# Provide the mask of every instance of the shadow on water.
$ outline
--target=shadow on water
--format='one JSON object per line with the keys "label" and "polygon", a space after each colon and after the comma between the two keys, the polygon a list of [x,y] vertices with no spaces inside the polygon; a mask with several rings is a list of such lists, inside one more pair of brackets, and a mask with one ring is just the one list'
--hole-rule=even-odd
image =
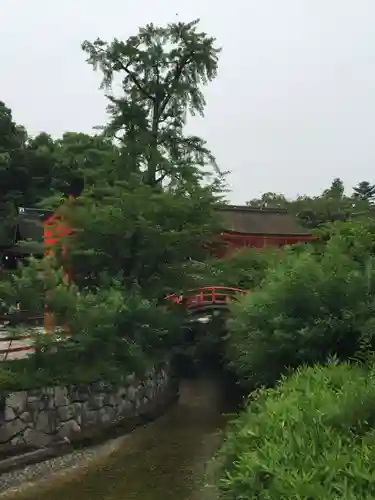
{"label": "shadow on water", "polygon": [[234,402],[226,396],[232,391],[223,380],[214,375],[201,375],[181,381],[179,402],[158,420],[144,427],[136,429],[124,442],[121,448],[110,456],[81,473],[76,473],[69,479],[58,479],[28,493],[27,491],[15,497],[19,500],[71,500],[76,498],[82,500],[214,500],[215,496],[213,491],[202,487],[206,464],[215,453],[220,442],[219,432],[223,427],[227,418],[225,414],[234,410]]}

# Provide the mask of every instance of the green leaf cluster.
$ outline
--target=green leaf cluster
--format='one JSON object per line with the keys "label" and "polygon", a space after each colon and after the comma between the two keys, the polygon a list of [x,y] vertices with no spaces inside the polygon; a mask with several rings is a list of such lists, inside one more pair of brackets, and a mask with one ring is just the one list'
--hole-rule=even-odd
{"label": "green leaf cluster", "polygon": [[300,195],[293,199],[287,199],[282,193],[266,192],[259,198],[250,200],[247,204],[254,207],[285,208],[291,213],[295,214],[303,225],[308,228],[313,229],[317,228],[326,223],[332,222],[349,220],[359,213],[368,213],[374,206],[375,186],[367,181],[363,181],[353,188],[352,192],[349,194],[345,192],[345,186],[340,178],[337,178],[332,181],[330,188],[324,190],[319,194],[314,196],[306,195]]}
{"label": "green leaf cluster", "polygon": [[259,286],[265,276],[268,269],[276,265],[283,257],[278,249],[263,249],[260,252],[258,249],[246,248],[229,254],[221,259],[212,258],[200,263],[196,263],[194,270],[197,282],[202,286],[225,286],[247,290],[251,290]]}
{"label": "green leaf cluster", "polygon": [[136,180],[132,183],[119,182],[111,186],[104,184],[84,193],[76,202],[66,208],[63,215],[74,233],[66,243],[68,250],[68,260],[67,265],[74,280],[80,286],[98,286],[104,275],[118,280],[127,291],[135,288],[146,296],[163,299],[166,293],[178,291],[191,285],[193,279],[189,270],[190,263],[194,260],[201,260],[205,258],[204,244],[211,238],[218,224],[214,215],[215,195],[209,187],[193,187],[187,192],[174,193],[167,191],[159,191]]}
{"label": "green leaf cluster", "polygon": [[[94,290],[80,289],[74,284],[65,282],[63,270],[56,266],[56,262],[34,260],[14,274],[10,274],[8,283],[4,280],[0,289],[0,298],[7,302],[23,299],[22,306],[28,310],[37,306],[42,309],[45,302],[49,311],[54,313],[58,324],[68,324],[69,331],[46,334],[32,334],[36,349],[34,354],[26,360],[3,362],[0,367],[0,388],[3,390],[61,383],[82,383],[102,379],[114,382],[120,382],[124,374],[134,371],[140,372],[155,363],[165,361],[181,334],[181,319],[178,312],[167,309],[167,305],[161,306],[154,300],[145,298],[135,290],[125,290],[119,282],[112,280]],[[33,294],[26,288],[28,284],[33,284]],[[30,292],[20,296],[26,289]]]}
{"label": "green leaf cluster", "polygon": [[261,385],[273,385],[282,374],[305,363],[325,362],[328,356],[337,355],[339,359],[346,360],[356,356],[365,335],[369,346],[374,344],[373,318],[375,307],[375,281],[372,230],[358,221],[333,225],[330,238],[323,248],[308,246],[298,252],[286,248],[282,259],[268,269],[260,286],[231,307],[233,316],[229,322],[228,347],[227,358],[248,388]]}
{"label": "green leaf cluster", "polygon": [[375,457],[375,382],[373,373],[359,366],[333,361],[327,366],[302,367],[291,377],[281,380],[274,389],[262,389],[252,395],[246,409],[232,425],[228,432],[217,459],[220,466],[220,480],[221,498],[228,500],[273,499],[320,500],[343,499],[358,500],[375,498],[375,478],[373,464]]}

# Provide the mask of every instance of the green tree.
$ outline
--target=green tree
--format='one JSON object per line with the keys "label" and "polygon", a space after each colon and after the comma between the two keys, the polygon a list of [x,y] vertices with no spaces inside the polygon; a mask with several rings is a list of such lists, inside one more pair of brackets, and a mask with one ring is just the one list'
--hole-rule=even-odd
{"label": "green tree", "polygon": [[24,129],[16,124],[13,119],[11,110],[4,103],[0,101],[0,247],[8,244],[13,238],[13,224],[16,204],[23,201],[25,193],[29,187],[29,176],[26,168],[24,158],[24,147],[27,139],[27,135]]}
{"label": "green tree", "polygon": [[339,200],[342,200],[344,196],[345,190],[345,188],[343,182],[340,178],[335,178],[332,182],[331,186],[327,189],[323,191],[323,197]]}
{"label": "green tree", "polygon": [[[208,163],[216,165],[214,158],[200,137],[185,135],[184,129],[189,112],[203,114],[205,101],[201,88],[216,76],[219,49],[215,47],[215,40],[197,31],[198,20],[190,23],[180,23],[159,27],[150,24],[124,42],[116,39],[109,43],[98,39],[93,43],[85,41],[82,46],[88,57],[88,62],[103,73],[102,87],[106,89],[110,103],[109,107],[110,119],[103,136],[119,145],[116,154],[102,159],[102,175],[96,178],[93,189],[88,189],[81,201],[84,206],[71,211],[70,220],[76,230],[72,245],[73,268],[92,276],[93,283],[99,283],[102,272],[118,277],[127,289],[135,286],[160,297],[167,291],[175,291],[190,281],[190,259],[204,259],[204,245],[213,234],[216,223],[213,210],[222,189],[220,176],[203,186],[201,181],[206,178]],[[121,82],[122,93],[116,96],[112,84]]]}
{"label": "green tree", "polygon": [[290,210],[297,215],[299,219],[305,226],[313,229],[318,227],[322,224],[342,220],[346,220],[358,209],[359,203],[351,197],[346,196],[344,185],[341,179],[337,178],[332,182],[330,187],[322,192],[321,195],[313,197],[305,196],[300,196],[290,204]]}
{"label": "green tree", "polygon": [[[189,182],[198,182],[204,175],[203,169],[209,163],[216,165],[213,156],[206,146],[205,141],[198,137],[183,135],[188,113],[203,115],[205,102],[201,87],[215,78],[217,71],[219,49],[215,47],[215,39],[197,31],[198,20],[188,23],[176,23],[161,27],[150,24],[140,29],[138,34],[125,41],[115,39],[109,43],[99,39],[93,42],[85,41],[81,46],[88,55],[88,62],[96,69],[100,69],[103,74],[102,87],[106,89],[110,101],[109,110],[111,119],[105,131],[120,140],[123,150],[124,168],[127,174],[132,171],[143,176],[144,182],[151,186]],[[122,95],[116,96],[112,84],[117,81],[121,83]]]}
{"label": "green tree", "polygon": [[50,160],[51,173],[49,189],[50,195],[44,197],[41,206],[49,208],[56,208],[60,206],[68,194],[80,195],[85,185],[89,187],[104,180],[108,182],[117,178],[119,163],[121,158],[119,149],[113,142],[111,138],[105,137],[101,134],[90,135],[85,133],[65,132],[62,137],[54,141],[52,147],[52,156]]}
{"label": "green tree", "polygon": [[362,200],[367,201],[372,204],[374,203],[375,197],[375,185],[370,183],[367,181],[361,181],[357,186],[353,188],[353,197]]}
{"label": "green tree", "polygon": [[76,177],[80,176],[85,180],[85,184],[92,185],[103,173],[104,167],[107,180],[116,168],[116,162],[119,156],[119,150],[110,138],[105,137],[101,134],[91,135],[83,133],[68,132],[55,142],[54,154],[56,166],[56,170],[54,178],[55,185],[55,189],[64,190]]}
{"label": "green tree", "polygon": [[189,193],[181,192],[160,191],[137,180],[131,184],[125,181],[110,185],[101,185],[86,191],[82,196],[66,209],[65,213],[70,225],[76,231],[68,241],[71,267],[74,279],[82,285],[98,286],[103,281],[103,276],[115,278],[121,282],[123,287],[129,290],[136,288],[149,296],[164,298],[166,292],[173,292],[192,285],[190,267],[192,259],[201,260],[205,258],[204,244],[210,239],[217,228],[214,208],[216,199],[210,188],[190,187]]}
{"label": "green tree", "polygon": [[[98,40],[92,44],[85,42],[82,47],[88,52],[89,62],[103,71],[103,84],[109,94],[111,118],[103,133],[92,136],[70,133],[52,142],[46,134],[30,140],[25,149],[35,163],[33,170],[40,172],[46,163],[43,159],[51,157],[48,180],[45,187],[57,199],[73,181],[85,180],[85,188],[79,198],[61,205],[59,213],[74,232],[61,243],[67,245],[68,253],[56,252],[60,283],[48,285],[48,306],[67,320],[76,334],[70,360],[93,359],[103,351],[109,368],[123,344],[125,357],[121,360],[128,362],[128,354],[154,352],[167,342],[173,329],[167,319],[172,317],[164,299],[167,292],[181,291],[192,282],[192,259],[201,260],[206,257],[205,245],[220,227],[216,223],[214,207],[221,198],[221,176],[212,181],[206,178],[206,167],[214,158],[201,138],[183,134],[188,112],[202,114],[205,103],[201,87],[215,77],[219,50],[214,47],[214,40],[196,29],[197,22],[187,24],[179,23],[160,28],[149,25],[125,43],[116,40],[109,44]],[[121,78],[123,94],[119,97],[110,91],[110,85]],[[62,265],[70,274],[74,283],[70,288],[62,283]],[[2,287],[6,300],[11,301],[13,286]],[[31,279],[21,280],[27,290],[38,289]],[[137,316],[142,325],[138,333],[132,331]],[[109,330],[115,332],[111,342],[106,338]],[[136,315],[128,312],[132,302]],[[93,313],[85,320],[86,308]],[[40,276],[34,274],[34,278],[40,286]],[[178,314],[177,330],[181,330]],[[30,171],[29,184],[33,179]],[[42,284],[47,280],[43,274]]]}
{"label": "green tree", "polygon": [[265,192],[259,199],[255,198],[245,203],[249,206],[257,208],[288,208],[289,204],[288,200],[287,200],[283,194],[276,193],[270,192]]}
{"label": "green tree", "polygon": [[344,185],[341,179],[337,178],[332,182],[330,187],[317,196],[312,196],[302,195],[292,200],[287,200],[284,195],[270,192],[265,193],[258,199],[250,200],[247,204],[251,206],[258,207],[282,208],[287,209],[290,213],[295,214],[303,225],[308,228],[314,229],[328,222],[332,222],[342,220],[348,220],[353,215],[359,212],[366,212],[369,207],[368,199],[358,196],[349,196],[345,195]]}
{"label": "green tree", "polygon": [[225,286],[247,290],[252,290],[258,287],[266,274],[268,268],[278,262],[282,256],[279,250],[265,249],[261,250],[248,248],[237,251],[221,259],[214,258],[195,264],[196,282],[201,286]]}
{"label": "green tree", "polygon": [[100,134],[93,135],[71,132],[65,133],[62,138],[55,140],[48,134],[43,132],[34,137],[29,137],[24,128],[16,124],[13,120],[11,111],[4,103],[0,103],[0,201],[2,213],[13,211],[20,206],[35,206],[46,200],[45,205],[49,205],[49,200],[57,195],[57,201],[52,206],[60,205],[62,196],[66,194],[77,180],[83,179],[90,185],[104,175],[107,179],[115,176],[118,169],[119,150],[111,139]]}
{"label": "green tree", "polygon": [[352,216],[359,212],[366,212],[369,207],[368,201],[358,197],[348,196],[345,193],[343,182],[337,178],[332,183],[330,187],[324,191],[320,196],[312,197],[303,196],[296,199],[291,205],[291,209],[298,217],[305,226],[312,228],[316,228],[328,222],[349,220]]}
{"label": "green tree", "polygon": [[33,138],[29,137],[24,128],[16,124],[13,120],[11,110],[0,102],[0,203],[6,204],[14,209],[20,206],[33,206],[46,196],[50,195],[54,163],[53,157],[54,141],[48,134],[42,133]]}
{"label": "green tree", "polygon": [[362,221],[341,223],[336,227],[323,252],[317,252],[314,247],[308,247],[299,254],[288,249],[279,263],[268,270],[261,287],[249,294],[239,303],[233,305],[233,318],[230,322],[228,356],[232,364],[247,385],[274,384],[289,368],[295,368],[300,365],[326,361],[329,355],[336,355],[341,359],[350,359],[357,353],[364,338],[374,346],[373,317],[375,306],[375,287],[373,229],[364,227]]}
{"label": "green tree", "polygon": [[46,197],[50,196],[53,191],[53,184],[55,173],[55,169],[54,150],[55,146],[53,138],[48,134],[43,132],[34,137],[29,137],[25,145],[24,158],[29,177],[27,191],[23,193],[23,200],[18,205],[33,207]]}
{"label": "green tree", "polygon": [[26,189],[28,181],[28,174],[25,168],[23,154],[27,136],[25,130],[17,125],[13,120],[11,110],[2,102],[0,102],[0,202],[10,201],[19,198]]}
{"label": "green tree", "polygon": [[33,335],[36,348],[35,354],[27,359],[2,363],[0,369],[0,388],[4,390],[74,383],[86,383],[100,380],[120,382],[126,374],[135,370],[142,372],[153,364],[167,359],[175,343],[179,341],[181,329],[181,319],[179,311],[171,311],[167,304],[158,305],[156,300],[147,300],[135,290],[125,290],[121,283],[109,279],[105,286],[92,290],[80,289],[73,283],[66,282],[63,271],[54,257],[50,256],[42,260],[30,259],[27,265],[21,266],[15,273],[10,273],[0,281],[0,305],[14,306],[20,301],[24,309],[37,313],[42,311],[45,304],[55,315],[59,324],[69,324],[69,336],[37,334]]}

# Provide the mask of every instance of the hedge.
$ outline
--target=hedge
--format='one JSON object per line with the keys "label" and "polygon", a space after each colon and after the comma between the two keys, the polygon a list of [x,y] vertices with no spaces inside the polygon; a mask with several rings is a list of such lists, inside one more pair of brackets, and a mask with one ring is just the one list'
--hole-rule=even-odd
{"label": "hedge", "polygon": [[291,377],[282,379],[274,389],[261,389],[251,396],[246,409],[230,427],[217,458],[220,465],[219,483],[222,496],[225,500],[272,499],[300,499],[321,500],[344,499],[356,500],[375,499],[375,435],[373,427],[375,420],[375,377],[371,371],[356,365],[333,362],[327,366],[301,367]]}

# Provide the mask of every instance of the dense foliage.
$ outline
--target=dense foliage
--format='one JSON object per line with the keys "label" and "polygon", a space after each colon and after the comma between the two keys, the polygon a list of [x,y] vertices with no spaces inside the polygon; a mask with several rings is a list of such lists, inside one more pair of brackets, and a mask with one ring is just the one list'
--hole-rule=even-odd
{"label": "dense foliage", "polygon": [[360,223],[340,223],[332,228],[330,238],[324,248],[306,247],[301,252],[285,251],[283,259],[267,270],[262,286],[250,293],[232,308],[233,316],[229,323],[229,342],[228,355],[231,364],[238,372],[248,387],[274,384],[285,371],[305,363],[311,364],[325,361],[329,355],[337,355],[339,359],[346,360],[352,358],[358,350],[364,337],[373,345],[373,319],[375,304],[375,275],[373,269],[374,258],[372,254],[374,227]]}
{"label": "dense foliage", "polygon": [[354,215],[360,214],[369,210],[374,206],[375,196],[374,197],[375,186],[366,181],[360,182],[353,190],[351,194],[346,194],[343,182],[339,178],[335,178],[330,187],[317,196],[302,195],[292,200],[288,199],[282,194],[270,192],[264,193],[260,198],[250,200],[247,205],[256,207],[283,208],[296,215],[304,226],[313,229],[318,227],[322,224],[329,222],[348,220]]}
{"label": "dense foliage", "polygon": [[322,225],[317,233],[319,239],[314,245],[286,249],[279,260],[271,260],[258,286],[238,303],[233,305],[227,340],[227,359],[246,389],[251,392],[245,409],[227,432],[218,457],[219,473],[218,481],[223,499],[259,499],[294,498],[298,499],[375,498],[372,475],[374,419],[374,376],[373,371],[375,288],[374,246],[375,226],[373,220],[358,218],[350,222],[338,222]]}
{"label": "dense foliage", "polygon": [[[28,263],[0,284],[0,300],[9,306],[20,304],[30,311],[43,310],[44,302],[60,323],[69,323],[69,341],[62,341],[55,336],[36,339],[37,353],[27,361],[6,366],[8,375],[2,378],[15,382],[15,368],[26,371],[30,381],[48,373],[52,382],[71,370],[78,377],[76,366],[83,375],[87,372],[104,377],[170,356],[172,344],[178,343],[182,321],[178,313],[166,308],[165,293],[192,286],[195,278],[191,270],[193,259],[204,260],[204,246],[217,230],[213,207],[221,200],[223,176],[219,173],[214,157],[201,138],[186,134],[185,128],[189,115],[197,112],[203,115],[205,103],[202,88],[216,76],[219,50],[214,39],[199,31],[196,21],[159,27],[148,25],[126,41],[84,42],[82,48],[88,55],[88,62],[103,73],[103,86],[109,101],[109,121],[98,135],[68,133],[56,141],[46,134],[31,138],[13,122],[10,110],[2,105],[1,128],[3,226],[7,230],[16,208],[23,205],[55,207],[73,232],[61,242],[67,252],[56,251],[56,258]],[[121,82],[119,95],[115,95],[111,87],[112,81]],[[80,195],[74,203],[63,201],[67,194]],[[74,282],[66,282],[66,272]]]}
{"label": "dense foliage", "polygon": [[196,278],[196,282],[203,286],[211,285],[216,286],[225,286],[247,290],[251,290],[259,285],[263,279],[268,268],[274,265],[283,258],[279,250],[269,249],[260,250],[250,248],[239,250],[221,259],[209,258],[200,263],[196,263],[193,268]]}
{"label": "dense foliage", "polygon": [[104,184],[86,193],[65,210],[65,217],[74,229],[74,234],[67,243],[69,249],[69,265],[75,282],[91,286],[99,284],[102,274],[114,277],[121,282],[124,288],[129,290],[135,287],[146,295],[163,299],[167,292],[173,292],[192,287],[194,283],[193,276],[190,270],[192,260],[205,260],[204,246],[217,227],[214,211],[215,195],[210,187],[204,188],[191,186],[189,192],[182,190],[175,192],[156,190],[136,180],[131,184],[123,182],[110,186]]}
{"label": "dense foliage", "polygon": [[181,318],[179,312],[158,304],[156,300],[144,298],[137,290],[124,290],[121,284],[114,280],[109,280],[93,291],[78,288],[75,284],[67,282],[62,271],[53,258],[30,261],[27,266],[0,283],[0,298],[9,304],[20,301],[25,309],[31,311],[41,311],[44,305],[55,314],[57,323],[64,326],[68,323],[68,329],[58,330],[55,335],[34,334],[36,353],[26,360],[2,362],[0,366],[0,384],[3,389],[26,387],[38,385],[59,384],[67,382],[84,383],[88,381],[102,379],[120,383],[124,375],[132,371],[141,372],[152,363],[162,361],[175,345],[180,343],[181,329]]}
{"label": "dense foliage", "polygon": [[374,374],[364,368],[347,364],[334,362],[327,366],[318,366],[299,369],[292,377],[282,380],[275,389],[261,390],[251,396],[247,407],[228,432],[219,457],[222,474],[220,485],[223,499],[229,500],[244,499],[311,499],[328,500],[335,499],[375,499],[375,487],[373,477],[373,462],[375,458],[374,430],[375,406],[375,387]]}
{"label": "dense foliage", "polygon": [[[187,135],[184,129],[188,113],[203,115],[206,102],[202,90],[203,86],[214,79],[217,73],[219,48],[215,46],[216,40],[197,30],[198,20],[187,23],[174,23],[163,27],[150,24],[140,29],[137,35],[130,37],[126,42],[116,39],[109,43],[97,38],[94,42],[86,41],[81,46],[88,55],[88,63],[103,73],[102,88],[106,89],[110,104],[108,108],[111,118],[106,128],[106,132],[121,141],[127,172],[140,173],[144,182],[150,186],[167,185],[172,187],[187,182],[197,182],[205,176],[205,166],[210,162],[217,169],[215,159],[200,137]],[[117,95],[112,84],[119,81],[122,91]]]}
{"label": "dense foliage", "polygon": [[0,246],[5,246],[11,242],[13,236],[12,231],[12,222],[19,206],[34,207],[41,203],[54,207],[61,203],[64,194],[71,190],[74,183],[83,177],[89,184],[98,176],[98,172],[106,162],[107,176],[109,168],[119,154],[118,149],[105,136],[70,132],[63,135],[62,139],[54,139],[46,133],[42,133],[35,137],[29,137],[26,130],[13,121],[11,110],[0,101]]}

